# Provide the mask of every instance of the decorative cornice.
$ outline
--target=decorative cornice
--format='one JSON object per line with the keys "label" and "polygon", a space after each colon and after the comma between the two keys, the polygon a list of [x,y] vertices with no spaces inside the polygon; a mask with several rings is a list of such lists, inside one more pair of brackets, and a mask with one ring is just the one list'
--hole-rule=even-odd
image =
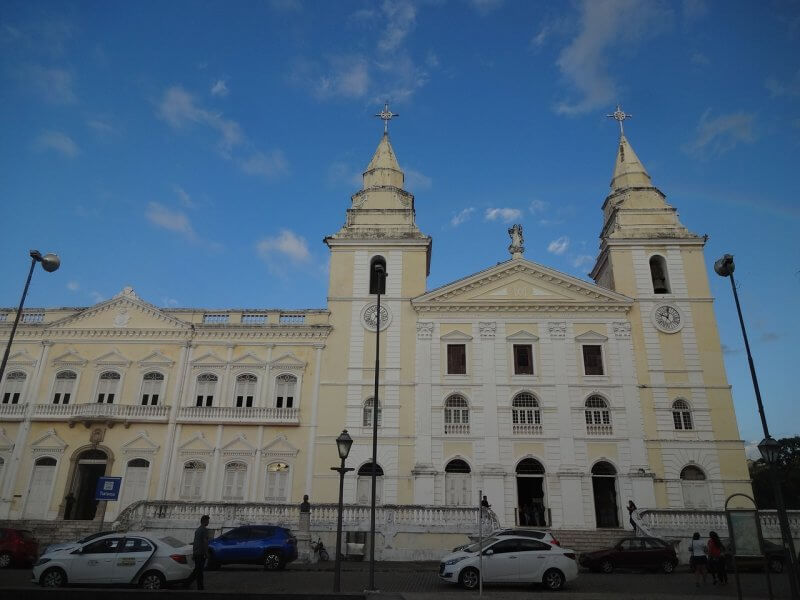
{"label": "decorative cornice", "polygon": [[517,313],[521,312],[530,313],[586,313],[591,312],[614,313],[627,313],[630,308],[630,303],[588,304],[584,303],[576,304],[541,304],[523,303],[510,305],[490,304],[462,304],[458,303],[448,304],[420,304],[413,304],[413,308],[419,313],[482,313],[486,312],[499,313]]}
{"label": "decorative cornice", "polygon": [[480,337],[483,339],[489,339],[494,338],[496,334],[497,324],[496,322],[479,322],[479,327]]}
{"label": "decorative cornice", "polygon": [[547,325],[550,338],[555,339],[564,339],[566,335],[566,322],[562,321],[556,322],[549,322]]}
{"label": "decorative cornice", "polygon": [[417,335],[417,339],[421,340],[426,339],[431,339],[433,331],[434,326],[434,322],[417,322],[416,325]]}

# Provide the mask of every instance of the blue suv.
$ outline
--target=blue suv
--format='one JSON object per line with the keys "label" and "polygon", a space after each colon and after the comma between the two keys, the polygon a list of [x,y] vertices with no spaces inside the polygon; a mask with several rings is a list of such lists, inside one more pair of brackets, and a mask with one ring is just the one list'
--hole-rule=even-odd
{"label": "blue suv", "polygon": [[262,564],[266,570],[276,570],[283,569],[285,565],[297,559],[297,544],[296,539],[289,529],[283,527],[270,525],[249,525],[235,528],[210,541],[209,548],[208,569],[215,569],[224,564],[241,563]]}

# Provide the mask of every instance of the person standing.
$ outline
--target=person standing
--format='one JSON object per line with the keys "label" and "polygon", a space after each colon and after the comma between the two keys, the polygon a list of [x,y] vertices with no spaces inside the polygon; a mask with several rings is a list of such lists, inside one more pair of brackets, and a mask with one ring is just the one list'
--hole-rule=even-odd
{"label": "person standing", "polygon": [[197,581],[197,590],[204,590],[204,584],[203,573],[208,554],[210,533],[207,527],[209,523],[210,519],[208,515],[203,515],[200,522],[200,526],[195,530],[193,544],[193,549],[194,569],[189,577],[184,583],[184,587],[187,588],[191,585],[192,581]]}
{"label": "person standing", "polygon": [[695,532],[689,546],[690,554],[690,566],[694,569],[696,586],[700,588],[700,580],[704,585],[706,581],[707,559],[707,549],[705,543],[700,538],[699,532]]}
{"label": "person standing", "polygon": [[636,536],[638,528],[634,520],[634,513],[637,509],[637,508],[633,501],[629,499],[628,506],[627,504],[627,509],[629,513],[629,521]]}
{"label": "person standing", "polygon": [[725,549],[718,535],[715,531],[710,531],[707,545],[709,565],[709,570],[713,579],[713,584],[719,583],[722,584],[727,584],[727,575],[725,563]]}

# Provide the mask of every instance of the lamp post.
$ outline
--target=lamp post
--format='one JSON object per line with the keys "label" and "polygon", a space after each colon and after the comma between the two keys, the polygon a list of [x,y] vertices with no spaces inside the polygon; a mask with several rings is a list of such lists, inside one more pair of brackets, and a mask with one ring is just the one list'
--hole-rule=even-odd
{"label": "lamp post", "polygon": [[32,260],[29,272],[20,302],[10,334],[6,347],[0,368],[0,382],[2,382],[15,333],[20,319],[36,262],[41,262],[43,269],[48,272],[52,272],[58,269],[60,265],[60,260],[57,255],[50,253],[43,256],[38,250],[31,250],[29,254]]}
{"label": "lamp post", "polygon": [[735,269],[733,255],[726,254],[714,263],[714,269],[717,274],[723,277],[729,277],[740,323],[762,426],[764,439],[757,445],[762,457],[767,464],[774,492],[778,516],[783,543],[784,555],[788,554],[788,574],[790,581],[791,599],[799,599],[798,589],[796,557],[793,540],[783,499],[781,488],[776,471],[776,465],[781,445],[770,435],[765,415],[755,368],[750,349],[733,274]]}
{"label": "lamp post", "polygon": [[341,467],[331,467],[331,469],[340,473],[340,479],[338,503],[337,532],[335,556],[334,592],[340,592],[341,556],[342,523],[343,517],[343,491],[344,477],[346,473],[355,469],[345,467],[345,461],[349,454],[353,441],[345,428],[336,440],[337,448],[341,463]]}

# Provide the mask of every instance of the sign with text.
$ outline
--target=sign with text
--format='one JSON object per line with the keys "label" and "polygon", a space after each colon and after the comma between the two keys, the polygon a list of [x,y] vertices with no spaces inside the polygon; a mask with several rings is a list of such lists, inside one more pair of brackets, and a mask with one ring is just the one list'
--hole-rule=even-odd
{"label": "sign with text", "polygon": [[750,510],[728,510],[728,516],[730,531],[730,538],[733,543],[733,548],[736,556],[762,556],[761,548],[758,515],[756,511]]}
{"label": "sign with text", "polygon": [[121,477],[104,477],[99,477],[95,493],[95,500],[102,501],[114,501],[118,500],[122,479]]}

